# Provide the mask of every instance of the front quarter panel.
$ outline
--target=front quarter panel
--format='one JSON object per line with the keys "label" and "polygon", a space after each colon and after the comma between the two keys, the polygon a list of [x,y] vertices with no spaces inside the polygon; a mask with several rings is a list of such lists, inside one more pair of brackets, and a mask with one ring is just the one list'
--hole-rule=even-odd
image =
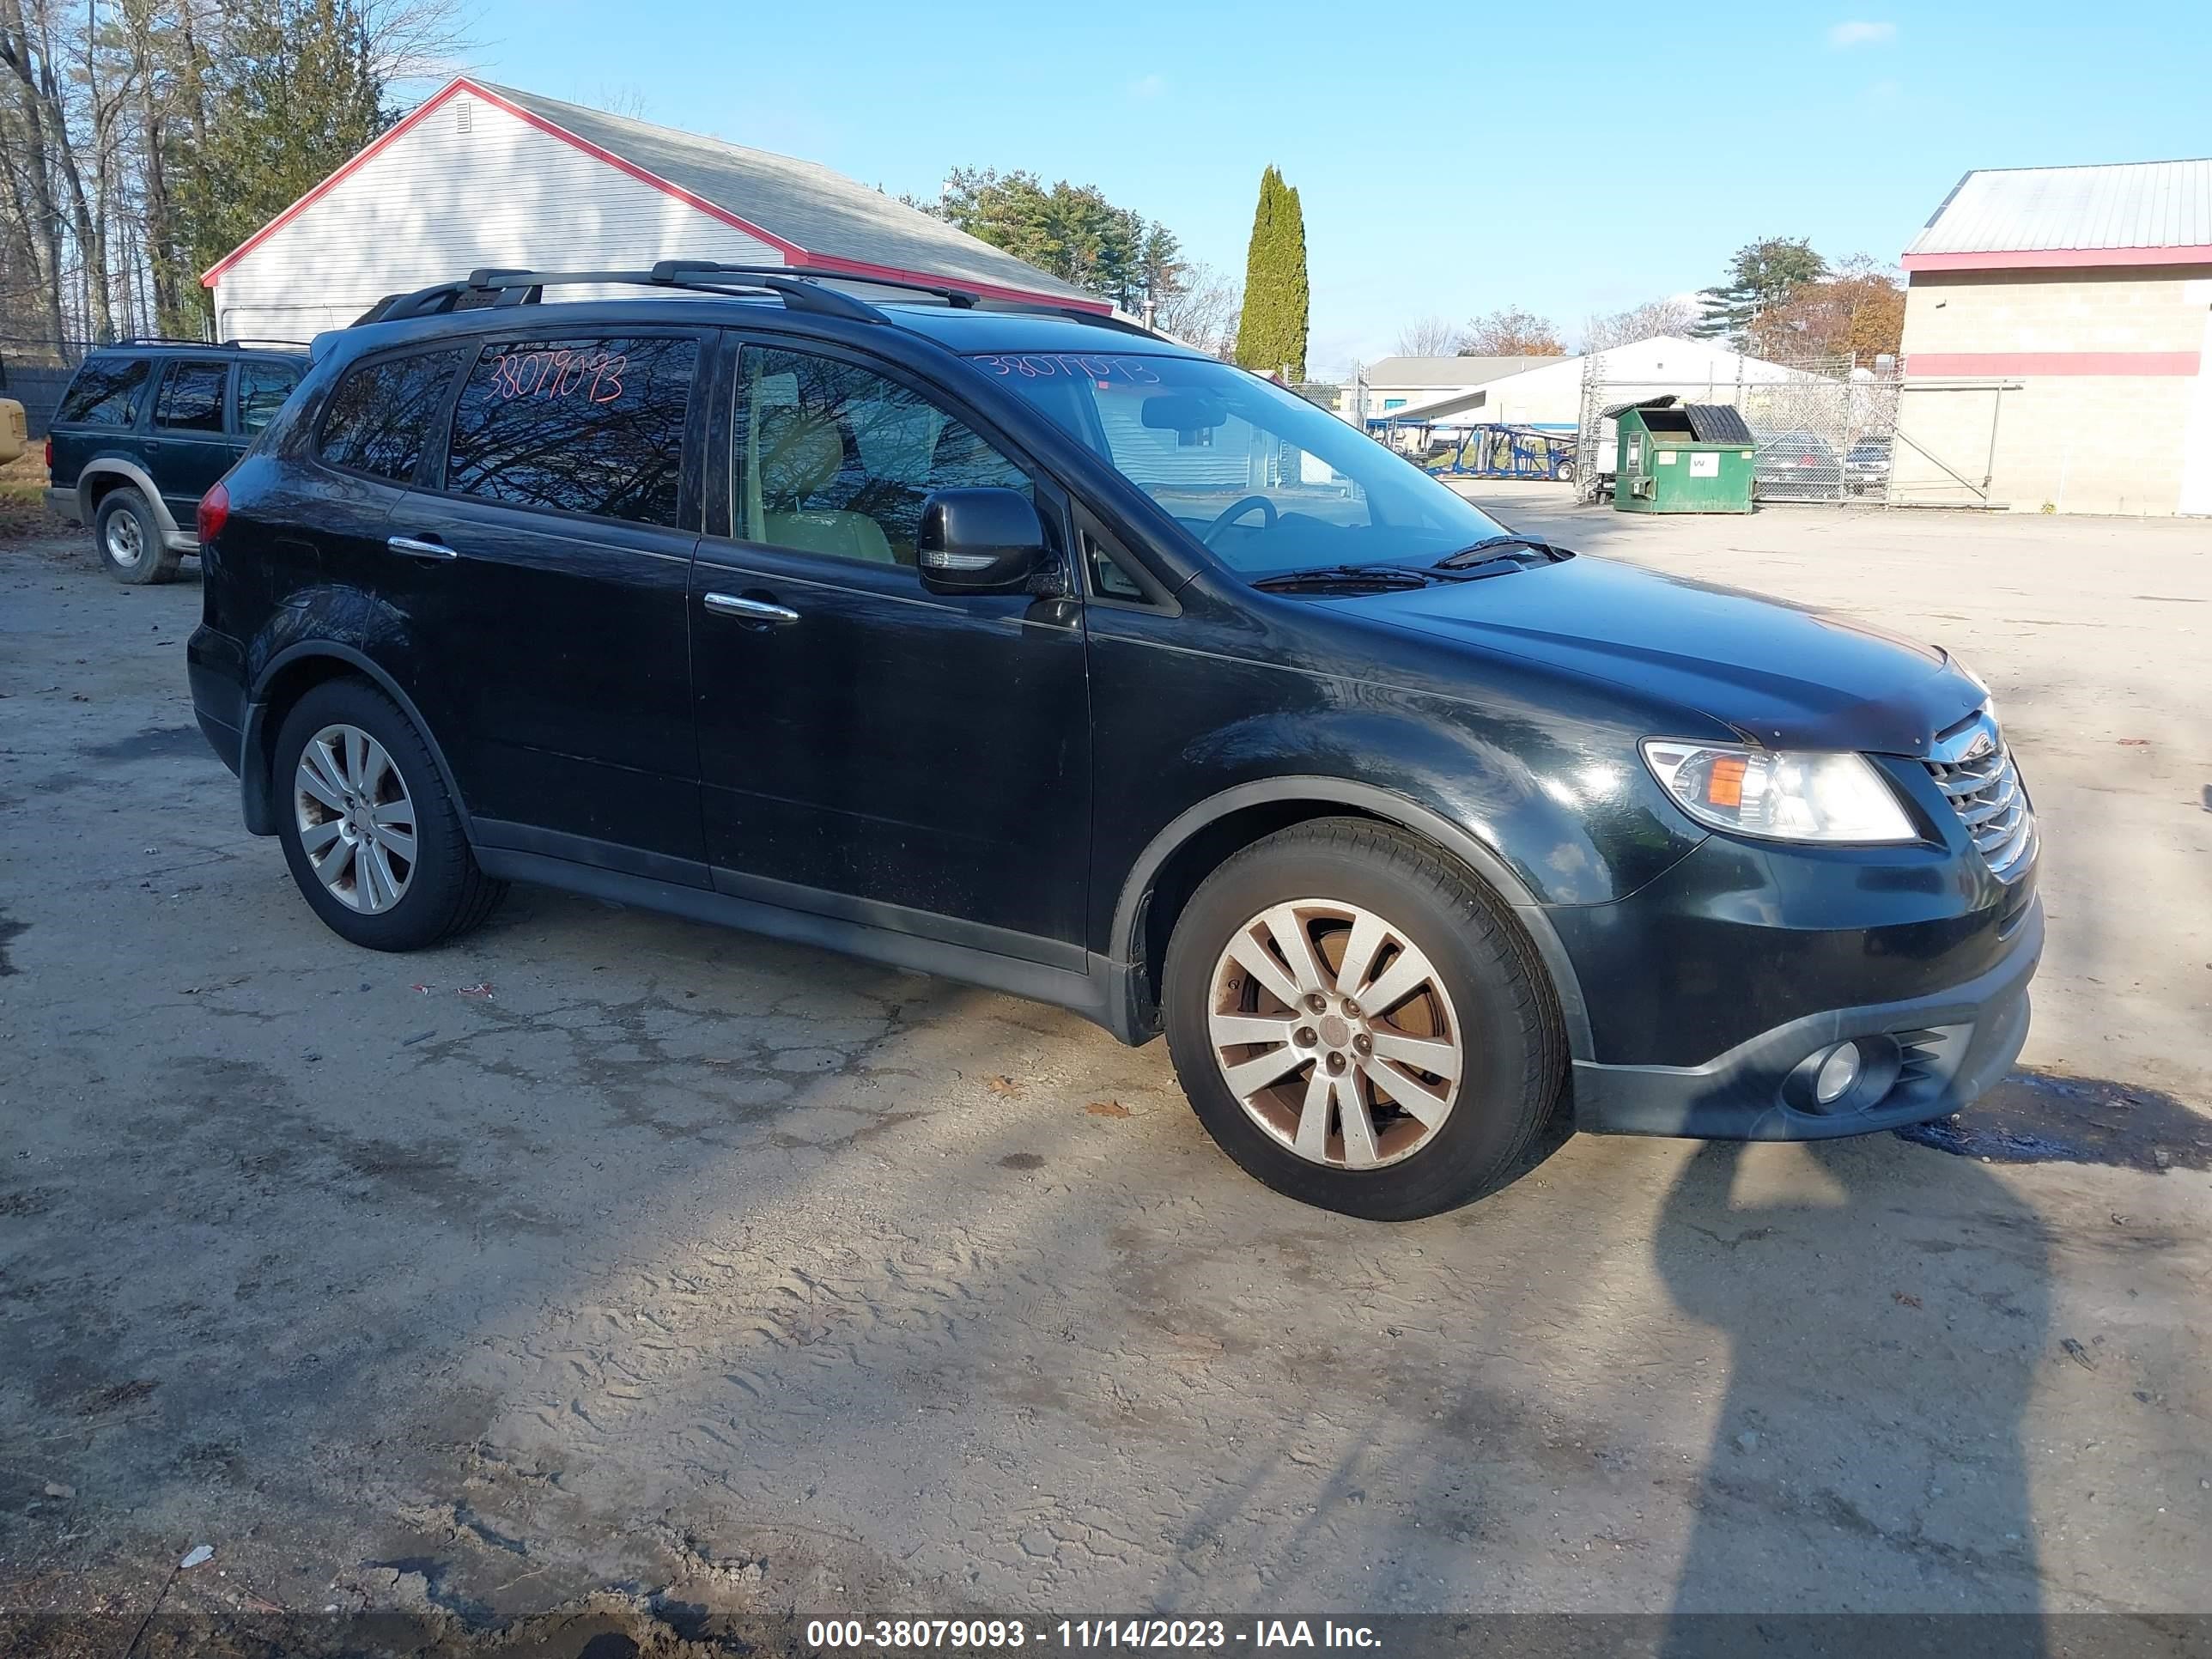
{"label": "front quarter panel", "polygon": [[1118,951],[1112,921],[1125,878],[1163,827],[1195,805],[1239,786],[1287,777],[1335,779],[1381,790],[1436,813],[1490,849],[1526,890],[1508,902],[1558,905],[1605,904],[1638,890],[1683,857],[1705,837],[1664,802],[1635,752],[1647,729],[1639,716],[1568,680],[1516,663],[1495,673],[1462,651],[1442,651],[1393,630],[1369,630],[1301,603],[1229,602],[1187,588],[1182,616],[1094,606],[1090,617],[1094,729],[1099,792],[1092,908],[1095,948]]}

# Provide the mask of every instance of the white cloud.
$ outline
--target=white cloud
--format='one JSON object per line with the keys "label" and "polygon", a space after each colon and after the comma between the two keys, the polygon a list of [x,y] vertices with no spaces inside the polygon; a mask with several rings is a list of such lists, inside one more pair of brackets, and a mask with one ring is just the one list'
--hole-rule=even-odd
{"label": "white cloud", "polygon": [[1897,36],[1897,25],[1888,21],[1849,21],[1832,26],[1828,31],[1827,37],[1830,46],[1839,51],[1867,46],[1884,46],[1893,44]]}
{"label": "white cloud", "polygon": [[1164,76],[1157,73],[1150,73],[1131,82],[1127,89],[1130,96],[1140,101],[1149,101],[1159,99],[1167,92],[1168,84]]}

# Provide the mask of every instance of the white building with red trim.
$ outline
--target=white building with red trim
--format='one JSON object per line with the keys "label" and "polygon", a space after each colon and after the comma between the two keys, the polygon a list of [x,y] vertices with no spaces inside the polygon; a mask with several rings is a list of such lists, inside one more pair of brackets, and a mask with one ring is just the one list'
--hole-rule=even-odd
{"label": "white building with red trim", "polygon": [[1893,459],[1892,499],[2045,511],[2142,514],[2212,514],[2212,159],[2137,164],[1976,171],[1965,175],[1901,259],[1909,280],[1902,345],[1905,374]]}
{"label": "white building with red trim", "polygon": [[678,258],[951,282],[987,295],[1106,313],[1108,304],[878,191],[817,165],[463,77],[453,80],[205,274],[219,336],[299,340],[351,321],[382,295],[459,278],[474,268],[634,269]]}

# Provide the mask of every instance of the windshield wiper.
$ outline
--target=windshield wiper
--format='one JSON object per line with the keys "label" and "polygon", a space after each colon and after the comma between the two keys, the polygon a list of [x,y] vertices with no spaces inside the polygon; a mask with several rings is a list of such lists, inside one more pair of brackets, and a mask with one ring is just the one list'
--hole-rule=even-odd
{"label": "windshield wiper", "polygon": [[1374,592],[1403,591],[1428,586],[1432,579],[1428,574],[1404,566],[1339,564],[1288,572],[1256,580],[1250,584],[1255,590],[1272,592],[1368,591]]}
{"label": "windshield wiper", "polygon": [[1522,553],[1534,553],[1547,562],[1561,561],[1571,556],[1539,538],[1513,534],[1503,534],[1486,538],[1437,561],[1431,568],[1439,570],[1461,570],[1501,562],[1519,562]]}

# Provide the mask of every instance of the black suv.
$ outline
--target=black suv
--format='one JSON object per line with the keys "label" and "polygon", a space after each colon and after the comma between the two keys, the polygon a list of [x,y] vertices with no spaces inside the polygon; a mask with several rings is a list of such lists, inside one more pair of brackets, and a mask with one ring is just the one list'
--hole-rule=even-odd
{"label": "black suv", "polygon": [[92,526],[94,545],[104,568],[118,581],[141,585],[173,580],[181,557],[199,551],[193,516],[203,495],[234,465],[297,386],[308,365],[305,349],[272,349],[243,344],[135,340],[99,349],[87,356],[64,394],[50,427],[46,505],[60,517]]}
{"label": "black suv", "polygon": [[1945,654],[1839,618],[1655,574],[1519,536],[1336,417],[1240,370],[1108,319],[991,307],[958,292],[890,301],[754,270],[685,265],[628,276],[664,295],[542,304],[554,275],[495,273],[384,302],[371,323],[324,337],[301,391],[202,509],[206,614],[188,652],[198,719],[319,916],[348,941],[386,951],[423,947],[483,920],[509,880],[532,881],[822,945],[1066,1006],[1133,1044],[1161,1034],[1205,1127],[1245,1169],[1298,1199],[1376,1218],[1433,1212],[1501,1180],[1557,1103],[1589,1130],[1773,1139],[1837,1136],[1948,1114],[2002,1075],[2022,1043],[2042,933],[2033,817],[1983,684]]}

